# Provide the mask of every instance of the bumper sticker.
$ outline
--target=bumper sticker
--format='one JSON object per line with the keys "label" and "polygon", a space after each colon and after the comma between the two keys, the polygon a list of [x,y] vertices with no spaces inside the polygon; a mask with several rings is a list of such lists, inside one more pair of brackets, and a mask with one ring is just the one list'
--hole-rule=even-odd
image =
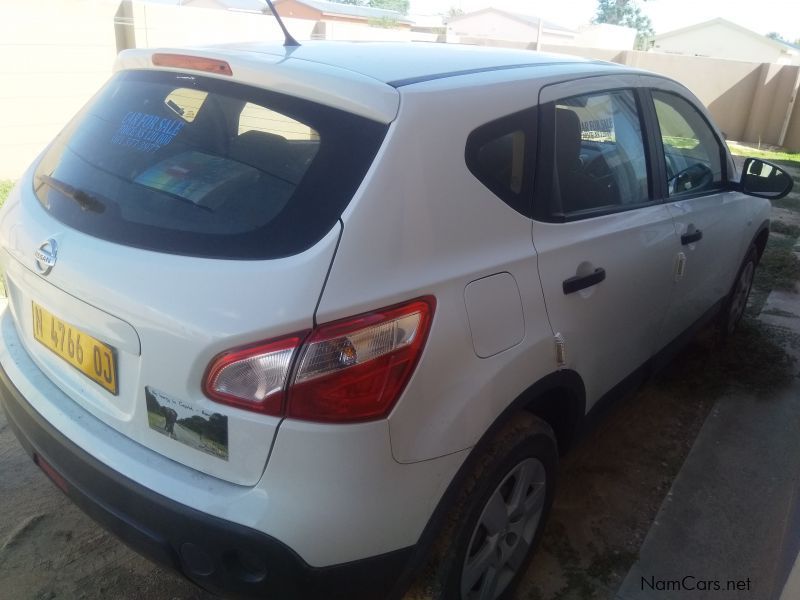
{"label": "bumper sticker", "polygon": [[154,430],[192,448],[228,461],[228,420],[227,416],[198,409],[187,402],[170,397],[164,393],[146,385],[145,390],[149,427]]}

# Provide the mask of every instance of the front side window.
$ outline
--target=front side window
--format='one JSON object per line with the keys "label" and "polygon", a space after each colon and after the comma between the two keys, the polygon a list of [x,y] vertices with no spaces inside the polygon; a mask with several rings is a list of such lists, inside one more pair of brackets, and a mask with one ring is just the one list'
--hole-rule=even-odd
{"label": "front side window", "polygon": [[153,71],[130,71],[119,73],[67,127],[46,152],[35,172],[34,189],[41,204],[54,218],[82,232],[117,243],[170,253],[219,258],[265,259],[293,255],[312,246],[333,227],[369,168],[385,135],[386,126],[349,113],[289,96],[232,82],[185,74]]}
{"label": "front side window", "polygon": [[721,145],[713,131],[697,109],[691,103],[677,95],[653,89],[652,95],[660,129],[664,152],[668,191],[670,197],[698,193],[718,188],[723,181]]}
{"label": "front side window", "polygon": [[634,93],[630,89],[577,96],[560,100],[555,103],[555,158],[554,195],[558,200],[554,211],[567,215],[589,211],[617,209],[640,204],[649,201],[647,165],[639,113]]}

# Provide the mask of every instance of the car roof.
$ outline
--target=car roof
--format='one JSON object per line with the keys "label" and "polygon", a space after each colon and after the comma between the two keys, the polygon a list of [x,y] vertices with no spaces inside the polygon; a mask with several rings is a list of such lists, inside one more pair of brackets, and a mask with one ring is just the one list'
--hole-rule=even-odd
{"label": "car roof", "polygon": [[[190,48],[146,49],[125,50],[118,56],[115,69],[155,69],[177,71],[187,70],[173,67],[158,67],[153,64],[153,54],[160,53],[199,56],[226,61],[232,69],[234,81],[276,90],[355,113],[387,124],[395,118],[399,105],[399,89],[422,82],[483,72],[542,66],[550,67],[583,65],[589,70],[608,70],[613,64],[576,57],[502,48],[491,48],[439,43],[309,41],[298,47],[286,47],[277,43],[258,42],[229,44]],[[221,78],[226,75],[210,75]]]}
{"label": "car roof", "polygon": [[233,50],[281,56],[288,59],[309,61],[345,69],[362,74],[395,87],[445,77],[477,72],[528,66],[594,62],[578,57],[504,48],[492,48],[457,44],[410,42],[357,42],[309,41],[298,47],[286,47],[273,43],[253,43],[218,46]]}

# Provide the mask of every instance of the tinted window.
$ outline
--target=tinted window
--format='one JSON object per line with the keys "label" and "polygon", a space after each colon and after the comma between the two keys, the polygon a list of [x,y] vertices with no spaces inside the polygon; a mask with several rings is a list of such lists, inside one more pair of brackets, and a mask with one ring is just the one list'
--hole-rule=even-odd
{"label": "tinted window", "polygon": [[635,97],[632,91],[624,90],[571,97],[555,102],[555,164],[554,191],[561,204],[556,211],[567,214],[590,210],[613,208],[639,204],[648,201],[647,167],[641,125]]}
{"label": "tinted window", "polygon": [[718,187],[723,179],[722,172],[721,147],[713,131],[699,112],[691,103],[674,94],[653,90],[652,94],[660,128],[664,151],[669,196],[700,192]]}
{"label": "tinted window", "polygon": [[224,258],[271,258],[294,254],[310,247],[331,229],[362,180],[384,136],[387,127],[344,112],[280,94],[220,80],[174,73],[134,71],[118,74],[74,120],[56,140],[37,167],[34,184],[41,205],[60,221],[88,234],[115,242],[165,252]]}
{"label": "tinted window", "polygon": [[468,138],[466,153],[467,165],[474,176],[499,197],[516,210],[527,215],[530,210],[529,201],[532,184],[533,134],[536,121],[535,108],[505,117],[476,129]]}

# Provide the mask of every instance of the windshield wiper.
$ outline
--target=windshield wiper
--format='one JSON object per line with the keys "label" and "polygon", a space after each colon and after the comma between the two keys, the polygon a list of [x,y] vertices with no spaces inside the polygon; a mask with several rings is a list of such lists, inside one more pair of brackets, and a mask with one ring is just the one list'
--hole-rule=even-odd
{"label": "windshield wiper", "polygon": [[77,188],[63,181],[48,175],[39,175],[38,178],[41,182],[75,201],[82,209],[98,213],[104,212],[106,208],[106,204],[100,200],[97,196],[83,190]]}

